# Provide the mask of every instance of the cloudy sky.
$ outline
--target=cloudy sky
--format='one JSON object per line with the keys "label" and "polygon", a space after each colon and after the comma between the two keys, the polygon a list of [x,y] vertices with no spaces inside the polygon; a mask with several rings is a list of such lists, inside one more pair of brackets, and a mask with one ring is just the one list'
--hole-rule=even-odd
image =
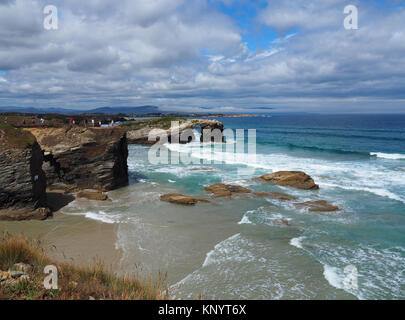
{"label": "cloudy sky", "polygon": [[[39,107],[59,107],[81,109],[109,106],[125,106],[156,105],[165,110],[181,111],[246,112],[287,111],[346,112],[405,112],[405,0],[259,0],[255,1],[237,0],[0,0],[0,106]],[[345,30],[343,22],[346,16],[343,11],[347,5],[355,5],[359,11],[358,30]],[[43,21],[46,16],[43,12],[45,5],[55,5],[58,10],[58,30],[45,30]]]}

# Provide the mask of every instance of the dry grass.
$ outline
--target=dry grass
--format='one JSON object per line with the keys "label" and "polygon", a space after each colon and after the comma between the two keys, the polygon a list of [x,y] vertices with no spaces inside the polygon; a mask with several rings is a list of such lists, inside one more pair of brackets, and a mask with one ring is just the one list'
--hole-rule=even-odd
{"label": "dry grass", "polygon": [[[168,299],[168,295],[166,285],[163,277],[159,277],[158,281],[142,281],[134,278],[126,277],[121,278],[116,276],[110,271],[107,271],[102,261],[96,261],[92,266],[86,267],[79,267],[72,264],[64,263],[58,263],[47,258],[44,252],[41,241],[29,239],[24,236],[15,236],[8,234],[4,234],[0,240],[0,270],[6,271],[16,263],[22,262],[29,264],[33,267],[29,273],[30,281],[22,280],[13,285],[0,285],[0,298],[5,299],[28,300],[87,300],[91,297],[95,299],[120,300],[157,300]],[[43,285],[44,276],[43,272],[45,265],[53,265],[57,267],[58,271],[58,290],[46,290]]]}
{"label": "dry grass", "polygon": [[24,149],[29,148],[35,143],[36,139],[31,133],[18,128],[15,128],[8,124],[0,123],[0,135],[1,139],[0,144],[6,145],[11,147]]}
{"label": "dry grass", "polygon": [[35,127],[60,127],[64,125],[63,119],[58,119],[50,118],[50,115],[43,115],[46,119],[45,123],[43,124],[40,123],[40,117],[37,115],[26,115],[0,114],[0,123],[6,123],[16,128]]}

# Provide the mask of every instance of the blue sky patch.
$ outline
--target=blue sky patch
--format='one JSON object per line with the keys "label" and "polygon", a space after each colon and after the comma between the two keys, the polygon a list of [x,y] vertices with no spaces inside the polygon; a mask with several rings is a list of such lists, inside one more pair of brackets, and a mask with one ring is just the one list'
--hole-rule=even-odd
{"label": "blue sky patch", "polygon": [[255,51],[258,49],[268,49],[271,45],[272,41],[279,37],[273,28],[265,26],[257,21],[257,17],[259,12],[267,6],[267,1],[260,0],[258,1],[233,1],[228,5],[222,2],[218,3],[217,4],[218,9],[223,13],[229,16],[234,20],[241,31],[241,35],[243,40],[251,51]]}

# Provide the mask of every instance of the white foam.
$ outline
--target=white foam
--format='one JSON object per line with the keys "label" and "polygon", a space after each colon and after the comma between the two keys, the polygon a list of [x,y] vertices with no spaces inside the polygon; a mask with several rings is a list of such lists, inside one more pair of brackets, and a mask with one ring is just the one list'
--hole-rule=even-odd
{"label": "white foam", "polygon": [[[217,163],[234,164],[245,165],[251,167],[271,170],[271,167],[265,164],[268,161],[257,161],[257,155],[253,154],[243,153],[227,152],[226,144],[220,143],[209,143],[209,145],[213,145],[215,148],[201,148],[201,146],[205,146],[207,144],[196,142],[184,145],[180,144],[165,144],[165,147],[170,150],[181,153],[187,153],[192,158],[202,160],[209,163]],[[192,161],[193,164],[199,164],[202,162],[195,163],[195,161]]]}
{"label": "white foam", "polygon": [[203,267],[205,267],[215,262],[215,258],[214,257],[216,253],[217,250],[221,251],[222,250],[226,250],[226,246],[230,240],[231,241],[237,239],[240,235],[240,233],[239,233],[232,236],[220,243],[215,246],[214,249],[207,253],[206,258],[202,266]]}
{"label": "white foam", "polygon": [[373,152],[369,154],[371,155],[369,156],[374,156],[380,158],[388,159],[393,160],[405,160],[405,154],[395,154],[387,153]]}
{"label": "white foam", "polygon": [[109,215],[103,211],[96,212],[92,211],[86,211],[88,212],[78,213],[68,213],[66,214],[77,215],[82,215],[89,219],[90,219],[103,222],[104,223],[113,224],[119,222],[119,220]]}
{"label": "white foam", "polygon": [[290,245],[291,245],[298,248],[303,249],[302,242],[305,238],[306,237],[302,236],[300,237],[292,238],[290,241]]}
{"label": "white foam", "polygon": [[166,167],[161,167],[157,168],[154,170],[155,172],[172,174],[173,175],[179,177],[185,177],[190,175],[193,173],[186,170],[184,170],[184,168],[180,166],[168,166]]}
{"label": "white foam", "polygon": [[384,197],[390,198],[390,199],[398,201],[405,203],[405,199],[404,199],[397,195],[385,189],[377,188],[360,187],[339,185],[328,183],[319,183],[320,186],[335,187],[343,189],[350,190],[363,191],[373,193],[379,196]]}
{"label": "white foam", "polygon": [[338,289],[343,289],[344,287],[344,278],[341,273],[339,268],[333,267],[326,264],[324,264],[324,270],[323,274],[325,278],[329,283],[332,286]]}
{"label": "white foam", "polygon": [[239,225],[244,224],[253,224],[249,219],[249,218],[246,214],[242,217],[241,221],[238,222]]}
{"label": "white foam", "polygon": [[[360,299],[389,299],[387,298],[403,299],[404,295],[403,286],[403,267],[405,260],[403,255],[404,249],[400,247],[387,248],[383,249],[378,246],[373,246],[362,244],[355,246],[340,245],[330,242],[315,241],[304,249],[306,249],[316,256],[318,261],[323,265],[324,270],[323,275],[330,285],[336,288],[345,290]],[[350,272],[344,271],[347,266],[353,266],[357,268],[358,282],[358,289],[345,285],[345,279],[350,280]]]}

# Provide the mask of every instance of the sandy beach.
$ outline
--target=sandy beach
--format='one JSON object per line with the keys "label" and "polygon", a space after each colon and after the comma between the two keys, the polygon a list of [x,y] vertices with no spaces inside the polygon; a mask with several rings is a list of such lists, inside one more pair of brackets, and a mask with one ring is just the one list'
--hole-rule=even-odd
{"label": "sandy beach", "polygon": [[113,271],[118,269],[121,255],[120,250],[115,248],[117,225],[105,223],[89,219],[82,216],[73,216],[67,215],[57,212],[54,217],[44,221],[32,221],[10,222],[4,221],[0,222],[0,233],[7,232],[13,234],[23,234],[28,237],[42,240],[47,254],[50,258],[62,262],[72,262],[76,265],[80,265],[87,266],[93,263],[95,259],[101,259],[107,268],[111,267]]}

